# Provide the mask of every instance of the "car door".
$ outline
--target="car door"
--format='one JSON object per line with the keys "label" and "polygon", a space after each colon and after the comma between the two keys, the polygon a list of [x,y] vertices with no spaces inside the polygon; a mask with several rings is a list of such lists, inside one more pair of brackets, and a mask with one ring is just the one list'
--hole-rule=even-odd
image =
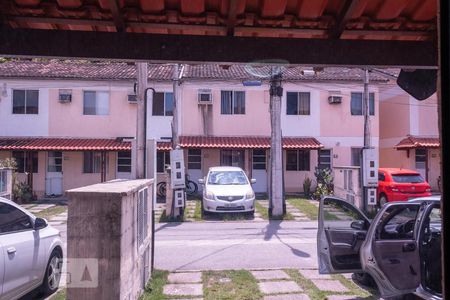
{"label": "car door", "polygon": [[0,202],[0,243],[2,247],[1,255],[4,259],[4,267],[3,290],[0,299],[10,299],[22,295],[37,285],[42,280],[43,272],[42,266],[44,258],[40,256],[45,252],[41,250],[46,246],[41,243],[38,231],[34,231],[31,217],[16,207],[4,202]]}
{"label": "car door", "polygon": [[2,294],[3,288],[4,270],[4,259],[3,248],[1,244],[0,245],[0,299]]}
{"label": "car door", "polygon": [[398,202],[394,202],[386,205],[378,212],[369,229],[366,240],[361,247],[361,262],[363,271],[369,273],[375,281],[382,297],[391,297],[414,292],[420,283],[420,262],[419,249],[417,241],[417,235],[418,227],[416,222],[420,207],[420,203]]}
{"label": "car door", "polygon": [[318,246],[319,272],[320,274],[362,272],[360,260],[360,248],[365,239],[370,223],[369,219],[356,207],[343,199],[332,197],[325,197],[320,200],[319,211]]}

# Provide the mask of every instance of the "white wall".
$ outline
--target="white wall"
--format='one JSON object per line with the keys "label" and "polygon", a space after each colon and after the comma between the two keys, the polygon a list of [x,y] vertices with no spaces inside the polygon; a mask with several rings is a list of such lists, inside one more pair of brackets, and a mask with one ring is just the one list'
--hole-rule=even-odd
{"label": "white wall", "polygon": [[[48,104],[49,106],[48,95],[49,89],[37,86],[33,84],[27,84],[24,82],[13,82],[1,81],[6,82],[7,90],[7,97],[0,97],[0,136],[47,136],[49,131],[48,124],[49,117],[48,112]],[[12,93],[13,89],[30,89],[39,90],[39,101],[38,114],[12,114]],[[0,86],[1,91],[4,86]]]}

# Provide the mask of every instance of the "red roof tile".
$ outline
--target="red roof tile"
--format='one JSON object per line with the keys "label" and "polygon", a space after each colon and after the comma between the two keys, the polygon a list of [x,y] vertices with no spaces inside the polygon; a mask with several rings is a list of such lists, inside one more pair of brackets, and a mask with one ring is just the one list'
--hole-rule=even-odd
{"label": "red roof tile", "polygon": [[[0,138],[0,150],[39,151],[131,151],[131,144],[130,142],[113,139],[94,139],[72,138],[45,138],[41,137],[13,138],[8,137],[6,138]],[[171,149],[171,142],[157,142],[157,150],[168,151]]]}
{"label": "red roof tile", "polygon": [[[36,78],[59,79],[98,80],[136,80],[136,66],[132,64],[113,62],[96,62],[52,60],[43,62],[39,61],[16,60],[0,63],[0,77],[5,78],[21,78],[25,79]],[[258,79],[267,80],[267,78],[258,77],[258,74],[263,75],[268,75],[270,70],[268,66],[248,65],[232,65],[226,66],[215,64],[198,64],[196,65],[185,65],[182,76],[185,79],[220,80],[254,80]],[[362,82],[363,73],[360,69],[335,67],[326,68],[321,72],[311,75],[303,74],[304,67],[293,66],[289,66],[282,71],[284,80],[301,81],[355,81]],[[148,72],[150,80],[171,81],[173,72],[173,65],[169,64],[149,64]],[[370,73],[370,80],[373,82],[386,82],[386,79],[375,73]],[[396,74],[395,69],[390,72]]]}
{"label": "red roof tile", "polygon": [[131,151],[131,143],[112,139],[92,139],[70,138],[2,138],[0,141],[0,150],[37,150],[46,151],[50,150],[61,151]]}
{"label": "red roof tile", "polygon": [[399,142],[395,147],[395,148],[400,150],[404,149],[419,148],[439,148],[440,146],[440,142],[439,138],[422,137],[412,136],[407,136],[407,137]]}
{"label": "red roof tile", "polygon": [[[233,149],[231,148],[248,149],[262,148],[269,149],[270,147],[270,137],[227,137],[209,136],[211,137],[203,136],[180,136],[180,147],[189,148],[224,148]],[[283,140],[283,149],[319,149],[324,146],[314,138],[310,137],[285,137]]]}

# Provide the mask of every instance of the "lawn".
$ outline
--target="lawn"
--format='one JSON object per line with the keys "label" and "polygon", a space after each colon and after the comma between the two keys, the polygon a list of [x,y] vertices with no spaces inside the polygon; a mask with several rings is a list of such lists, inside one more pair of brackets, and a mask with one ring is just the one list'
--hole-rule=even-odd
{"label": "lawn", "polygon": [[318,207],[311,203],[306,199],[302,198],[292,198],[286,200],[293,206],[298,209],[303,213],[311,220],[317,220],[318,218]]}
{"label": "lawn", "polygon": [[58,205],[54,206],[36,213],[33,214],[37,217],[44,218],[48,220],[52,217],[67,211],[67,209],[68,209],[66,205]]}
{"label": "lawn", "polygon": [[233,270],[231,271],[207,271],[203,272],[204,299],[207,300],[214,300],[218,299],[227,300],[261,299],[262,295],[258,288],[257,281],[248,270]]}
{"label": "lawn", "polygon": [[163,293],[163,288],[167,281],[168,276],[169,272],[168,271],[158,270],[154,270],[153,272],[151,281],[146,286],[143,294],[140,298],[140,300],[156,300],[169,299]]}

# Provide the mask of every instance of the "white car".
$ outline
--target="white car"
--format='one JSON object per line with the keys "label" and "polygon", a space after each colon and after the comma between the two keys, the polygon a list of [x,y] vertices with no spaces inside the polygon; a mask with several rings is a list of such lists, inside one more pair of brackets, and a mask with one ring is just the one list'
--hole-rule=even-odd
{"label": "white car", "polygon": [[249,181],[244,171],[238,167],[213,167],[209,169],[206,179],[199,179],[199,183],[204,184],[202,206],[203,212],[215,212],[219,213],[232,212],[241,212],[254,213],[255,207],[255,194],[251,185],[257,182],[254,178]]}
{"label": "white car", "polygon": [[63,253],[59,231],[47,224],[47,220],[36,217],[18,205],[11,201],[0,197],[0,300],[18,299],[36,288],[41,288],[46,295],[53,293],[57,290],[60,282]]}

